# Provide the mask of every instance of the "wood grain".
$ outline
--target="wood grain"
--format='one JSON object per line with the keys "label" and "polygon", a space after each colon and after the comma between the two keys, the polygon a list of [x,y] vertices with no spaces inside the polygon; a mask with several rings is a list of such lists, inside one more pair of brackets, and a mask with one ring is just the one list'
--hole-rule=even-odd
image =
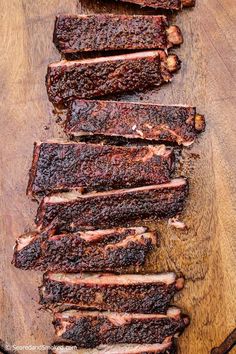
{"label": "wood grain", "polygon": [[[183,218],[189,228],[187,232],[172,230],[164,222],[157,225],[161,235],[161,248],[157,253],[151,256],[145,271],[158,271],[175,270],[184,274],[187,280],[186,287],[176,302],[180,305],[191,315],[192,323],[180,340],[180,354],[207,354],[214,347],[219,346],[236,325],[236,279],[235,275],[236,263],[236,215],[235,211],[236,195],[235,179],[236,175],[235,155],[236,151],[236,70],[236,11],[235,0],[198,0],[196,8],[184,11],[172,20],[182,28],[185,41],[181,47],[175,50],[183,61],[182,70],[175,76],[173,83],[156,90],[126,96],[125,99],[144,100],[166,104],[188,104],[197,105],[199,113],[205,113],[207,120],[207,131],[191,150],[185,150],[183,173],[189,174],[191,186],[190,198]],[[44,81],[47,64],[60,58],[52,43],[52,33],[55,15],[61,12],[96,13],[103,12],[130,13],[157,13],[157,12],[109,0],[66,0],[0,0],[1,8],[1,36],[0,79],[1,99],[0,103],[1,123],[1,205],[1,237],[0,241],[1,263],[0,311],[1,315],[0,338],[10,345],[48,345],[54,340],[50,314],[39,310],[37,288],[40,282],[41,273],[17,271],[11,264],[13,240],[32,226],[37,205],[26,198],[27,173],[30,166],[34,141],[63,135],[55,122],[51,106],[47,99]],[[200,158],[193,160],[191,153],[199,154]],[[30,352],[39,354],[39,349]],[[26,349],[19,353],[28,353]]]}

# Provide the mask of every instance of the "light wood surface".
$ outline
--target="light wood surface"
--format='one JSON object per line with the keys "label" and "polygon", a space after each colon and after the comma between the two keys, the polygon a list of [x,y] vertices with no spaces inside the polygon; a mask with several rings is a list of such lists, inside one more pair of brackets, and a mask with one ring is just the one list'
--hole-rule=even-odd
{"label": "light wood surface", "polygon": [[[157,90],[126,96],[125,99],[144,100],[165,104],[188,104],[197,106],[199,112],[205,114],[207,121],[207,130],[191,150],[184,150],[184,171],[190,176],[191,190],[185,213],[183,217],[189,228],[188,232],[178,231],[167,227],[166,222],[158,225],[161,236],[161,249],[150,258],[146,270],[151,271],[175,270],[184,274],[187,280],[185,288],[175,302],[191,315],[191,325],[179,341],[181,354],[206,354],[214,347],[219,345],[235,327],[236,311],[236,215],[235,211],[236,199],[236,159],[236,0],[197,0],[197,6],[191,10],[185,10],[172,20],[182,28],[185,41],[183,45],[175,51],[183,61],[182,69],[175,77],[172,83]],[[37,288],[40,283],[41,273],[16,270],[11,264],[12,250],[15,238],[32,227],[37,205],[26,198],[25,192],[34,141],[63,136],[52,113],[52,107],[47,98],[44,82],[47,64],[60,58],[52,42],[52,34],[55,15],[62,12],[94,13],[105,12],[128,13],[158,13],[151,10],[146,10],[109,0],[62,0],[0,0],[1,7],[0,38],[0,61],[1,167],[1,213],[0,264],[1,276],[0,299],[0,339],[11,345],[48,345],[55,339],[50,314],[39,310]],[[40,353],[38,349],[30,353]],[[192,159],[193,152],[197,158]],[[29,351],[21,350],[23,354]]]}

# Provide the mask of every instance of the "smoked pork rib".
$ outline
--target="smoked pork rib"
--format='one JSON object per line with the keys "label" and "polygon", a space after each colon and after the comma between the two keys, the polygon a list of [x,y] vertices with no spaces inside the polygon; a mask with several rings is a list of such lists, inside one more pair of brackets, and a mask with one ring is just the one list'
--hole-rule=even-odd
{"label": "smoked pork rib", "polygon": [[187,146],[192,144],[198,134],[204,130],[205,126],[204,117],[196,113],[196,108],[187,106],[167,106],[145,103],[138,103],[114,101],[86,100],[78,100],[71,101],[68,107],[67,118],[65,124],[65,131],[68,136],[76,137],[96,135],[98,136],[140,139],[173,142]]}
{"label": "smoked pork rib", "polygon": [[113,271],[119,268],[124,270],[123,267],[143,265],[147,255],[156,245],[156,234],[153,232],[147,232],[147,229],[143,227],[136,227],[127,229],[123,228],[117,229],[100,230],[48,236],[43,234],[32,233],[24,235],[17,240],[14,252],[13,264],[18,268],[25,269],[31,269],[44,271],[48,270],[53,271],[71,272],[90,271]]}
{"label": "smoked pork rib", "polygon": [[42,230],[48,227],[54,227],[60,231],[77,231],[84,228],[103,228],[117,226],[123,226],[133,220],[137,220],[147,218],[154,218],[172,217],[182,211],[188,192],[188,184],[185,178],[172,179],[170,183],[141,187],[136,188],[85,194],[81,194],[76,191],[65,193],[60,193],[45,197],[39,206],[36,219],[36,223],[39,230]]}
{"label": "smoked pork rib", "polygon": [[179,10],[183,7],[191,7],[195,5],[195,0],[119,0],[121,1],[135,4],[139,5],[143,7],[147,7],[158,8],[169,10]]}
{"label": "smoked pork rib", "polygon": [[49,350],[48,354],[161,354],[159,353],[166,354],[176,354],[175,345],[173,339],[170,337],[165,339],[162,343],[148,344],[125,344],[103,345],[99,345],[98,347],[89,349],[76,349],[73,345],[65,344],[64,342],[64,346],[60,344],[56,344]]}
{"label": "smoked pork rib", "polygon": [[57,337],[64,340],[67,340],[81,347],[89,348],[90,347],[95,347],[102,344],[129,343],[141,344],[146,343],[152,344],[157,342],[161,343],[167,338],[182,333],[189,321],[188,317],[181,314],[180,310],[176,308],[169,308],[166,315],[154,314],[112,313],[114,312],[78,311],[72,310],[56,313],[53,321]]}
{"label": "smoked pork rib", "polygon": [[72,188],[81,188],[87,190],[102,190],[114,188],[132,187],[170,182],[170,174],[172,170],[174,157],[172,149],[168,149],[163,146],[154,147],[150,146],[123,147],[119,147],[107,145],[79,143],[56,141],[50,141],[48,142],[36,142],[34,148],[32,166],[29,175],[29,181],[27,190],[27,194],[31,196],[48,194],[48,192],[67,191]]}
{"label": "smoked pork rib", "polygon": [[73,304],[82,309],[93,309],[118,312],[141,313],[165,313],[175,293],[183,288],[184,282],[183,278],[177,278],[174,273],[168,273],[148,275],[126,274],[118,275],[112,274],[84,273],[70,274],[49,272],[44,275],[43,284],[40,288],[40,303],[46,305],[65,304]]}
{"label": "smoked pork rib", "polygon": [[165,82],[171,81],[172,73],[180,68],[180,61],[176,55],[171,55],[167,56],[164,51],[149,51],[116,56],[70,61],[63,60],[59,62],[51,64],[48,67],[46,78],[46,84],[49,100],[54,104],[66,105],[67,100],[75,98],[90,98],[136,90],[142,90],[154,86],[158,86]]}
{"label": "smoked pork rib", "polygon": [[168,22],[166,16],[134,16],[106,14],[96,15],[60,15],[56,17],[53,40],[58,50],[64,53],[85,52],[108,50],[122,50],[126,49],[130,50],[141,49],[165,49],[181,44],[183,40],[180,29],[176,26],[168,26]]}

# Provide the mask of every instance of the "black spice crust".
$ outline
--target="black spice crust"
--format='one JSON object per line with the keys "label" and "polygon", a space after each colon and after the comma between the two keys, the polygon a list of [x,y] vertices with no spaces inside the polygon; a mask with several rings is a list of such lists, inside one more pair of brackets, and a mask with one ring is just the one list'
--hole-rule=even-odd
{"label": "black spice crust", "polygon": [[52,280],[46,274],[44,277],[43,284],[40,288],[40,303],[44,305],[51,305],[61,303],[69,303],[78,305],[79,308],[85,309],[89,308],[93,309],[115,311],[113,312],[142,313],[165,313],[172,299],[178,290],[176,283],[168,285],[161,283],[136,284],[128,285],[99,285],[74,284]]}
{"label": "black spice crust", "polygon": [[18,268],[25,269],[31,269],[44,271],[48,270],[55,271],[69,272],[92,271],[115,271],[119,270],[125,272],[125,268],[132,265],[134,266],[143,265],[147,255],[154,247],[155,241],[155,235],[152,233],[137,235],[135,231],[131,229],[118,230],[119,229],[97,240],[93,241],[87,241],[82,238],[80,233],[56,235],[51,237],[46,238],[40,234],[35,236],[29,244],[20,250],[18,250],[16,245],[14,252],[13,264]]}
{"label": "black spice crust", "polygon": [[145,104],[125,102],[90,100],[75,100],[69,103],[65,128],[65,133],[69,136],[97,135],[122,137],[129,138],[133,138],[172,142],[180,144],[188,144],[192,143],[200,131],[204,131],[204,123],[201,130],[195,130],[196,112],[196,108],[184,106],[164,106],[152,104]]}
{"label": "black spice crust", "polygon": [[32,165],[29,175],[29,181],[27,190],[27,194],[31,196],[48,194],[49,192],[66,191],[72,188],[81,188],[87,191],[94,190],[103,190],[115,188],[130,187],[135,187],[145,185],[164,183],[170,181],[170,173],[172,168],[173,154],[171,150],[167,150],[163,155],[159,155],[158,148],[152,147],[120,147],[105,145],[78,143],[47,142],[43,143],[35,143]]}
{"label": "black spice crust", "polygon": [[181,0],[120,0],[120,1],[132,3],[140,5],[144,7],[146,6],[148,7],[159,8],[169,10],[180,10],[181,8]]}
{"label": "black spice crust", "polygon": [[138,49],[166,49],[172,46],[168,39],[167,28],[168,30],[168,22],[166,16],[138,16],[116,15],[101,14],[99,15],[60,15],[56,17],[53,40],[58,50],[65,53],[85,52],[108,50],[122,50],[127,49],[131,50]]}
{"label": "black spice crust", "polygon": [[114,57],[107,57],[102,61],[96,62],[83,60],[70,62],[62,61],[55,65],[51,64],[48,67],[46,78],[46,85],[49,99],[53,104],[66,106],[68,100],[75,98],[92,98],[112,94],[145,89],[149,87],[158,86],[171,80],[172,76],[171,72],[178,70],[180,66],[180,62],[176,55],[167,57],[164,52],[158,51],[154,51],[151,56],[147,52],[141,53],[138,58],[136,54],[119,55],[119,60],[114,60]]}
{"label": "black spice crust", "polygon": [[61,331],[65,325],[66,327],[65,332],[61,335],[61,339],[67,340],[76,344],[81,347],[95,347],[101,344],[128,343],[137,343],[142,344],[146,343],[150,344],[157,343],[162,343],[166,338],[183,332],[186,327],[185,321],[187,316],[183,315],[176,319],[170,317],[151,319],[153,318],[143,319],[137,319],[130,317],[128,323],[122,324],[113,323],[109,318],[110,317],[105,315],[101,314],[94,316],[85,315],[80,318],[73,317],[73,315],[66,319],[63,319],[59,316],[55,315],[54,325],[56,332]]}
{"label": "black spice crust", "polygon": [[46,198],[41,202],[37,213],[36,222],[38,228],[43,229],[53,224],[59,231],[77,231],[82,228],[103,228],[121,225],[123,226],[133,220],[148,218],[155,218],[172,217],[182,211],[185,200],[188,194],[188,183],[171,187],[153,189],[131,190],[120,190],[115,193],[111,192],[101,193],[97,193],[89,197],[77,198],[73,200],[69,200],[64,202],[52,203]]}

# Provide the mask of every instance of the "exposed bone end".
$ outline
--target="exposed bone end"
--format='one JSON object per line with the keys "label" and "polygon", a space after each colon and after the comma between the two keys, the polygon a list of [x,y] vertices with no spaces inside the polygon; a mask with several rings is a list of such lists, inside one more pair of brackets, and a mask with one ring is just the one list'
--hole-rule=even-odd
{"label": "exposed bone end", "polygon": [[177,320],[180,319],[181,313],[180,309],[175,307],[171,307],[167,310],[167,314],[165,314],[169,317],[173,318]]}
{"label": "exposed bone end", "polygon": [[177,55],[169,55],[166,60],[166,68],[167,68],[169,72],[174,72],[180,69],[181,66],[181,62]]}
{"label": "exposed bone end", "polygon": [[171,45],[179,45],[183,43],[183,37],[180,28],[177,26],[171,26],[167,29],[167,33],[168,41],[169,41]]}
{"label": "exposed bone end", "polygon": [[179,290],[183,289],[185,280],[183,279],[185,278],[180,277],[182,278],[178,278],[176,281],[175,286],[177,290]]}
{"label": "exposed bone end", "polygon": [[190,324],[190,320],[189,316],[185,315],[183,316],[183,320],[186,326],[188,326]]}
{"label": "exposed bone end", "polygon": [[196,0],[182,0],[182,6],[185,7],[191,7],[195,6],[196,2]]}
{"label": "exposed bone end", "polygon": [[197,114],[196,113],[195,120],[195,130],[199,132],[203,132],[205,129],[206,124],[205,123],[205,117],[203,115]]}

